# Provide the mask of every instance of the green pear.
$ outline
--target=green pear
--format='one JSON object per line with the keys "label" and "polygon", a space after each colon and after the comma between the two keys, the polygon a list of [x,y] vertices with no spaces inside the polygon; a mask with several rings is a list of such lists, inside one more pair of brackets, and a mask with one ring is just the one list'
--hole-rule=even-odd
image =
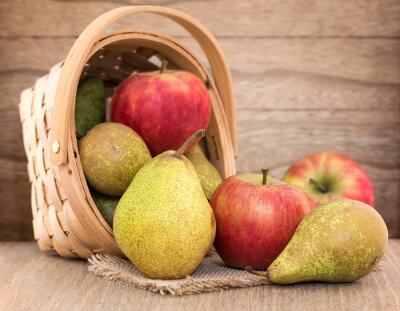
{"label": "green pear", "polygon": [[208,200],[210,200],[214,192],[217,187],[222,181],[221,177],[218,171],[206,157],[201,147],[197,143],[190,152],[185,153],[186,157],[190,160],[194,167],[200,180],[201,185],[206,196]]}
{"label": "green pear", "polygon": [[118,123],[107,122],[96,125],[79,141],[79,151],[82,167],[86,178],[90,185],[97,191],[110,196],[121,196],[128,187],[138,170],[146,163],[151,160],[151,155],[146,145],[139,135],[128,126]]}
{"label": "green pear", "polygon": [[103,81],[97,77],[91,77],[84,80],[79,84],[76,95],[75,112],[75,129],[78,137],[82,137],[92,128],[97,124],[105,121],[105,98]]}
{"label": "green pear", "polygon": [[104,219],[111,228],[113,227],[113,219],[115,211],[116,206],[120,198],[121,197],[118,197],[108,196],[100,193],[94,190],[91,190],[91,195],[97,207],[97,208]]}
{"label": "green pear", "polygon": [[120,200],[117,206],[114,217],[114,233],[116,241],[122,251],[139,270],[148,277],[158,279],[177,279],[185,277],[194,272],[212,244],[214,239],[216,230],[214,214],[205,196],[193,165],[182,153],[200,136],[204,136],[204,131],[199,131],[177,151],[167,151],[155,157],[138,171],[129,187]]}
{"label": "green pear", "polygon": [[301,222],[287,246],[271,265],[267,268],[267,276],[273,283],[286,284],[309,281],[336,282],[349,282],[354,281],[368,274],[381,260],[388,242],[388,232],[384,221],[377,211],[365,203],[352,200],[338,200],[321,205],[308,214]]}

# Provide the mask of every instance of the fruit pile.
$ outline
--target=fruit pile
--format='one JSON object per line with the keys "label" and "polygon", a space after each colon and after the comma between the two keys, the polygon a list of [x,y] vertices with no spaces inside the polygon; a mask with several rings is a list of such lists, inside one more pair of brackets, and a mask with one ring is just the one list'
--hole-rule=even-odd
{"label": "fruit pile", "polygon": [[192,274],[213,245],[226,265],[268,277],[273,283],[284,284],[308,281],[345,282],[356,280],[370,272],[380,262],[387,244],[388,234],[385,223],[375,209],[372,183],[363,168],[350,158],[333,152],[320,152],[304,158],[293,164],[281,180],[268,176],[268,169],[263,169],[261,174],[238,174],[222,181],[218,171],[208,160],[199,142],[204,135],[210,121],[211,105],[207,90],[203,82],[191,73],[177,70],[166,70],[166,61],[159,72],[141,73],[130,76],[120,83],[113,94],[111,106],[111,122],[106,122],[105,98],[103,81],[98,78],[87,78],[80,83],[76,94],[75,124],[79,145],[80,161],[94,201],[104,219],[113,229],[116,241],[121,250],[139,270],[148,277],[158,279],[178,279]]}

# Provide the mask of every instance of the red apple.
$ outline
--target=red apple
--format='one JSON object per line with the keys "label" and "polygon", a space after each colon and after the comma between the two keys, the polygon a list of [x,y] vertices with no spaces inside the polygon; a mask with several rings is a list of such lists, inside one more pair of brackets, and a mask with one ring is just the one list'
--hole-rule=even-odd
{"label": "red apple", "polygon": [[319,152],[308,156],[298,161],[292,165],[284,175],[283,180],[302,189],[308,197],[312,208],[331,201],[344,198],[351,199],[363,202],[374,207],[374,195],[372,182],[363,168],[355,161],[341,154],[334,152]]}
{"label": "red apple", "polygon": [[209,123],[211,111],[211,105],[207,89],[202,81],[190,72],[180,71],[165,71],[160,71],[133,75],[123,80],[114,93],[112,104],[112,120],[127,125],[136,131],[146,143],[153,156],[168,150],[176,150],[199,128],[207,129]]}
{"label": "red apple", "polygon": [[211,203],[216,219],[216,236],[214,245],[218,253],[225,263],[231,267],[244,268],[249,265],[254,269],[265,270],[281,252],[289,241],[303,217],[310,211],[309,203],[304,193],[298,188],[271,177],[267,177],[267,170],[263,170],[263,174],[238,174],[227,179],[217,188],[212,197]]}

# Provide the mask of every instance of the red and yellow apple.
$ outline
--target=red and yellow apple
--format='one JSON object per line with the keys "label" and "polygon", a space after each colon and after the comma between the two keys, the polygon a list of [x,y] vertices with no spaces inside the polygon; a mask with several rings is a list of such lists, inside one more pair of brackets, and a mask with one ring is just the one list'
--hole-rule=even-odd
{"label": "red and yellow apple", "polygon": [[350,158],[335,152],[318,152],[301,159],[295,163],[288,169],[283,178],[283,181],[301,188],[305,192],[309,199],[312,208],[331,201],[344,198],[351,199],[363,202],[374,207],[374,195],[372,182],[364,169],[355,161]]}
{"label": "red and yellow apple", "polygon": [[220,184],[212,196],[211,203],[216,219],[216,237],[214,243],[215,248],[222,259],[228,266],[239,268],[250,266],[254,269],[265,270],[286,246],[302,219],[310,210],[308,199],[302,191],[298,188],[271,177],[267,177],[267,170],[263,170],[263,174],[238,174],[227,179]]}
{"label": "red and yellow apple", "polygon": [[211,105],[207,89],[203,81],[190,72],[165,70],[163,67],[161,71],[137,74],[124,79],[114,93],[112,104],[112,120],[127,125],[136,131],[145,142],[153,156],[168,150],[176,150],[199,128],[207,129],[211,113]]}

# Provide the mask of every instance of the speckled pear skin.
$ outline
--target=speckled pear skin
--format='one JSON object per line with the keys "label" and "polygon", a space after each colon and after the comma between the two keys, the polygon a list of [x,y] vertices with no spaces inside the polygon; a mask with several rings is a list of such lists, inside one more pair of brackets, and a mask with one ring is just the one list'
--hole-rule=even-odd
{"label": "speckled pear skin", "polygon": [[200,146],[198,144],[193,147],[191,151],[185,153],[186,157],[190,160],[194,167],[196,171],[200,181],[201,185],[206,196],[209,201],[218,185],[222,182],[222,178],[217,170],[213,165],[206,157]]}
{"label": "speckled pear skin", "polygon": [[310,212],[302,221],[287,246],[270,266],[267,271],[268,277],[272,282],[279,284],[288,284],[309,281],[336,282],[352,282],[368,274],[381,260],[388,242],[388,233],[386,225],[378,212],[365,203],[352,200],[339,200],[324,204]]}
{"label": "speckled pear skin", "polygon": [[92,128],[97,124],[105,121],[105,98],[103,81],[97,77],[91,77],[84,80],[79,84],[76,95],[75,114],[75,129],[78,137],[82,137]]}
{"label": "speckled pear skin", "polygon": [[122,251],[140,271],[148,277],[156,279],[177,279],[185,277],[194,272],[212,244],[214,240],[216,230],[214,214],[203,192],[193,165],[182,155],[182,159],[172,156],[174,151],[167,151],[154,158],[140,169],[127,190],[118,203],[114,217],[114,233],[116,241]]}
{"label": "speckled pear skin", "polygon": [[120,123],[106,122],[97,125],[88,132],[79,142],[79,150],[82,167],[86,178],[90,185],[97,191],[104,194],[112,196],[121,196],[128,187],[138,170],[146,163],[151,160],[151,155],[146,145],[139,135],[132,129]]}

